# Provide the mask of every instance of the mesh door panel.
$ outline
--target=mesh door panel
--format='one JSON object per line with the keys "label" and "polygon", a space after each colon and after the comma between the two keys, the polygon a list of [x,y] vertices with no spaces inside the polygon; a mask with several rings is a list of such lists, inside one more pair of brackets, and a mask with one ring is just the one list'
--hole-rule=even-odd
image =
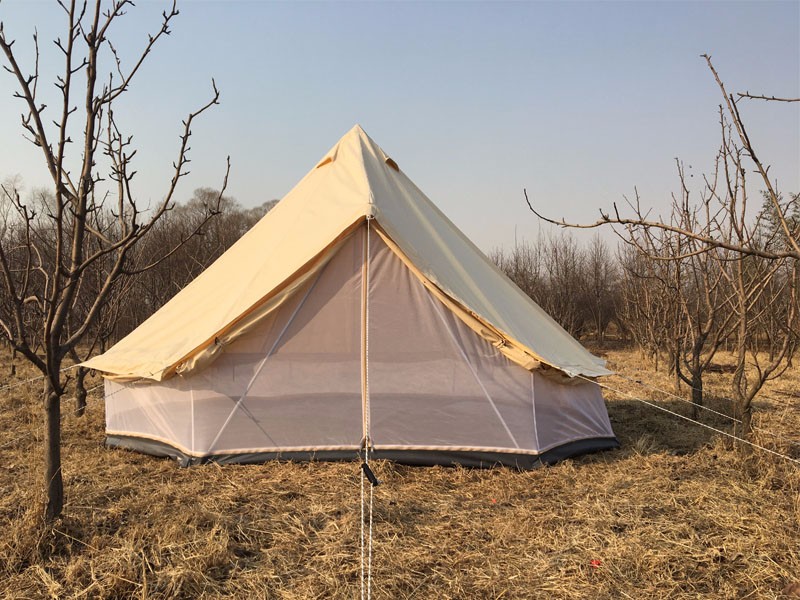
{"label": "mesh door panel", "polygon": [[359,231],[342,247],[321,272],[254,329],[229,346],[215,362],[200,372],[150,385],[113,384],[107,403],[107,424],[109,431],[142,435],[174,443],[198,454],[206,454],[290,448],[357,446],[362,437],[361,366],[361,273],[363,258],[363,233]]}
{"label": "mesh door panel", "polygon": [[483,448],[534,448],[534,435],[529,374],[507,360],[494,348],[470,330],[424,288],[420,282],[376,235],[372,234],[369,297],[369,374],[371,435],[375,446],[397,446]]}
{"label": "mesh door panel", "polygon": [[[202,434],[208,452],[221,452],[232,449],[291,448],[357,446],[362,437],[361,382],[361,275],[363,257],[363,234],[358,230],[315,279],[297,296],[293,305],[282,308],[267,334],[255,331],[236,342],[218,368],[234,370],[236,381],[245,382],[245,389],[223,403],[228,413],[219,424],[212,440]],[[220,399],[211,396],[199,401],[195,396],[196,415],[204,417]],[[253,356],[255,360],[243,361],[243,356]],[[209,373],[213,382],[217,375]]]}

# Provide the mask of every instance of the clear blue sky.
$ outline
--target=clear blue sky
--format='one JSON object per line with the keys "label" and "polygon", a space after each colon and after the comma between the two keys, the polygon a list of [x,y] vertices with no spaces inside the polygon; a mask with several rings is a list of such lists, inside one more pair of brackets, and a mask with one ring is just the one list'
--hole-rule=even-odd
{"label": "clear blue sky", "polygon": [[[246,206],[283,196],[350,127],[359,122],[446,214],[485,250],[521,237],[534,237],[541,226],[525,206],[522,188],[550,215],[594,221],[599,207],[607,208],[638,186],[644,204],[665,212],[671,191],[678,189],[673,158],[681,156],[697,175],[711,168],[719,139],[717,109],[721,95],[700,54],[708,51],[729,90],[800,97],[800,2],[469,2],[359,3],[264,2],[183,1],[169,37],[157,47],[130,93],[115,112],[137,143],[138,193],[144,201],[156,202],[165,190],[183,116],[206,100],[214,76],[222,93],[222,103],[194,126],[192,174],[183,184],[181,198],[188,198],[195,187],[219,185],[227,153],[233,161],[229,192]],[[800,191],[800,104],[749,102],[741,108],[757,147],[784,191]],[[39,153],[20,136],[20,101],[11,98],[15,81],[5,72],[0,74],[0,179],[20,174],[28,188],[47,183]],[[53,74],[60,59],[50,42],[63,25],[63,14],[54,2],[1,0],[0,13],[7,36],[17,38],[20,50],[31,47],[30,34],[38,26],[44,76]],[[113,32],[118,47],[128,58],[156,27],[167,2],[139,1]]]}

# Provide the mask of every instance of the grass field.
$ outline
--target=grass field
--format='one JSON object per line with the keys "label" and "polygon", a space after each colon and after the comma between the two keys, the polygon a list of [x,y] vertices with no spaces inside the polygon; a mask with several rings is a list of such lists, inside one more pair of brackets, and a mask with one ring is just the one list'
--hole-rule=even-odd
{"label": "grass field", "polygon": [[[378,462],[375,469],[384,484],[375,489],[373,597],[377,599],[502,598],[616,599],[621,598],[792,598],[791,586],[800,580],[800,465],[759,451],[741,452],[717,434],[651,408],[627,396],[606,391],[609,413],[623,449],[566,461],[554,467],[523,473],[507,469],[417,468]],[[0,421],[0,598],[359,598],[359,471],[357,462],[180,468],[171,461],[103,447],[103,405],[97,390],[84,417],[71,415],[72,403],[65,405],[64,472],[67,500],[63,518],[50,528],[41,523],[42,415],[37,398],[39,383],[2,391]],[[796,369],[771,385],[758,405],[757,442],[800,460],[800,372]],[[615,350],[605,353],[611,367],[626,376],[670,390],[666,375],[654,372],[634,351]],[[618,377],[604,379],[610,386],[687,415],[689,406]],[[723,394],[726,374],[713,374],[707,388]],[[712,427],[730,429],[726,419],[712,414],[701,417]],[[17,377],[3,377],[3,385],[34,375],[20,364]],[[723,398],[710,399],[716,410],[729,410]]]}

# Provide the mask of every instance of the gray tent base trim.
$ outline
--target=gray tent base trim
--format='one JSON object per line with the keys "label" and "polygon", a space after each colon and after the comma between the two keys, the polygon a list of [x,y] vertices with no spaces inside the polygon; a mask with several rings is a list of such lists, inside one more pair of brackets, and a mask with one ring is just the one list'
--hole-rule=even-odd
{"label": "gray tent base trim", "polygon": [[[561,445],[538,455],[491,452],[445,451],[423,450],[377,450],[370,453],[370,457],[375,460],[389,460],[401,464],[421,466],[456,466],[488,468],[500,465],[523,470],[529,470],[579,455],[619,448],[619,442],[612,436],[579,440]],[[307,462],[312,461],[345,461],[358,459],[358,452],[350,450],[281,452],[266,452],[212,455],[197,457],[187,455],[169,444],[139,437],[113,435],[106,438],[106,447],[128,449],[159,457],[167,457],[177,461],[182,467],[213,462],[221,464],[257,464],[272,460]]]}

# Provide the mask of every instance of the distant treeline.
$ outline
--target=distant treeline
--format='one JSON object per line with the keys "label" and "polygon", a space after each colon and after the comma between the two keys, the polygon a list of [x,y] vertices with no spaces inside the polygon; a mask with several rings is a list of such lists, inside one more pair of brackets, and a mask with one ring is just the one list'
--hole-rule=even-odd
{"label": "distant treeline", "polygon": [[[100,309],[98,318],[91,321],[82,355],[103,350],[131,331],[168,301],[223,253],[271,209],[278,201],[273,199],[253,208],[245,208],[235,200],[209,188],[200,188],[185,202],[176,204],[164,214],[126,257],[124,268],[116,289]],[[0,313],[18,319],[29,332],[40,331],[48,313],[47,309],[53,293],[55,264],[64,258],[57,256],[56,229],[53,225],[54,197],[49,191],[33,190],[27,202],[28,207],[23,212],[12,210],[7,202],[0,218],[0,241],[4,250],[1,257],[10,273],[26,274],[15,286],[15,290],[24,285],[27,300],[17,303],[8,295],[0,295]],[[67,331],[72,335],[81,327],[106,280],[113,256],[98,256],[81,274],[82,279],[67,325]],[[94,208],[89,226],[97,233],[83,239],[83,252],[87,257],[97,252],[98,240],[113,234],[121,227],[119,215],[109,208]],[[43,355],[46,341],[33,335],[28,342],[33,352]],[[68,226],[73,216],[65,215],[64,222]],[[65,271],[61,277],[71,276]],[[209,219],[210,209],[214,216]]]}
{"label": "distant treeline", "polygon": [[[573,336],[603,342],[609,335],[637,346],[656,368],[664,368],[673,375],[676,393],[685,383],[697,407],[703,403],[703,375],[714,368],[714,359],[721,348],[733,353],[732,389],[744,432],[749,432],[752,400],[766,381],[779,377],[791,364],[800,334],[800,261],[787,255],[786,248],[792,248],[800,231],[800,195],[795,194],[786,202],[781,196],[777,207],[765,193],[761,210],[750,219],[729,212],[720,217],[709,212],[701,230],[697,213],[676,205],[671,221],[674,229],[649,227],[629,228],[614,251],[597,235],[585,246],[580,246],[570,234],[562,232],[492,252],[491,258],[510,278]],[[729,241],[737,231],[750,250],[745,254]],[[723,242],[715,246],[684,232],[699,229],[705,237]]]}
{"label": "distant treeline", "polygon": [[[603,343],[608,337],[637,345],[657,362],[665,355],[673,363],[688,344],[706,353],[708,343],[716,347],[730,345],[738,333],[730,316],[738,310],[734,300],[739,292],[744,294],[748,312],[754,316],[747,322],[750,332],[757,331],[756,339],[769,351],[768,341],[788,327],[798,300],[794,281],[798,267],[796,261],[778,261],[700,246],[669,232],[632,237],[610,246],[598,233],[585,244],[580,244],[570,232],[558,231],[532,241],[517,242],[512,248],[496,248],[488,257],[518,286],[574,337]],[[753,220],[754,238],[764,249],[774,249],[786,244],[785,235],[766,198],[761,211]],[[784,205],[790,226],[796,228],[800,222],[800,198],[795,195]]]}
{"label": "distant treeline", "polygon": [[[157,262],[153,267],[145,270],[132,279],[129,285],[128,301],[123,307],[114,328],[113,338],[118,339],[132,330],[162,306],[216,260],[277,204],[278,200],[270,200],[252,208],[245,208],[233,198],[222,196],[217,214],[201,227],[199,234],[191,235],[206,217],[208,206],[216,202],[219,192],[210,188],[200,188],[195,191],[191,199],[184,203],[176,205],[137,249],[137,263],[144,267]],[[174,246],[177,241],[185,238],[185,242],[173,253],[163,258],[166,250]]]}

